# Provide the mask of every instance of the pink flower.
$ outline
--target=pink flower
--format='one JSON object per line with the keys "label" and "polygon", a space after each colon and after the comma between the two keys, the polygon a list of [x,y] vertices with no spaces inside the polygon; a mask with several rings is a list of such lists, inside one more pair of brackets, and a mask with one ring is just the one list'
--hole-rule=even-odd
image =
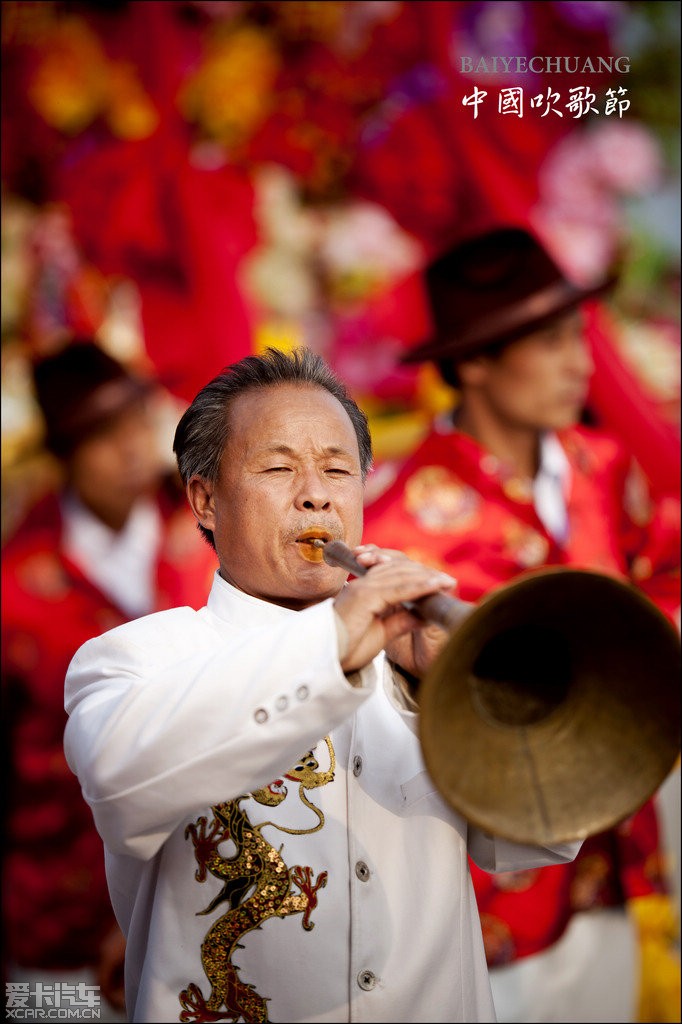
{"label": "pink flower", "polygon": [[600,125],[599,130],[594,132],[588,142],[588,146],[595,179],[612,189],[628,195],[640,195],[655,189],[660,182],[662,170],[662,158],[659,144],[649,129],[642,125],[629,121],[613,120]]}

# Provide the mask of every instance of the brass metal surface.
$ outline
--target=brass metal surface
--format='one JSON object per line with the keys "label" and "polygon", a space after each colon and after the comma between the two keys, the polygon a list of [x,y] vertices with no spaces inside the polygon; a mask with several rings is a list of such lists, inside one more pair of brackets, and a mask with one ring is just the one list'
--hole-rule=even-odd
{"label": "brass metal surface", "polygon": [[652,795],[673,768],[680,749],[680,639],[673,626],[644,595],[631,586],[603,574],[569,569],[552,569],[529,575],[490,594],[453,634],[420,687],[420,737],[426,766],[445,801],[475,826],[517,842],[545,844],[579,839],[611,827],[634,812]]}

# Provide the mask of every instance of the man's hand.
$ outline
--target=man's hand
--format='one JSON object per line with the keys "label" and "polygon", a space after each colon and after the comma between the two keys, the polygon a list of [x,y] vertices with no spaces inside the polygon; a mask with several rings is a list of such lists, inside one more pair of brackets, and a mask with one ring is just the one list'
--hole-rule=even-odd
{"label": "man's hand", "polygon": [[399,667],[403,668],[410,675],[420,679],[424,676],[443,648],[451,635],[450,631],[434,623],[423,623],[419,628],[397,638],[386,646],[387,657]]}
{"label": "man's hand", "polygon": [[450,590],[457,583],[453,577],[410,560],[402,553],[367,545],[353,549],[357,560],[371,571],[347,584],[335,599],[335,609],[346,627],[349,646],[341,663],[344,672],[351,672],[363,667],[384,647],[389,657],[413,675],[421,677],[448,637],[447,631],[431,623],[426,623],[401,606],[401,602],[414,601],[429,594]]}

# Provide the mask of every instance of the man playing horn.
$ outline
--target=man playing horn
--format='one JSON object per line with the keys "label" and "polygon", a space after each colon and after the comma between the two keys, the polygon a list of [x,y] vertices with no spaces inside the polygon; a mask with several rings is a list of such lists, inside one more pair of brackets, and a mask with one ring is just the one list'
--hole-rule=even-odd
{"label": "man playing horn", "polygon": [[[442,801],[425,769],[417,733],[418,709],[406,680],[421,677],[445,638],[444,630],[419,619],[402,604],[453,588],[454,578],[390,551],[362,545],[363,483],[373,457],[366,418],[320,358],[303,348],[290,356],[274,350],[235,363],[203,388],[182,417],[174,439],[178,464],[197,523],[217,552],[219,566],[205,608],[178,608],[138,619],[85,644],[74,657],[67,676],[65,748],[106,845],[109,886],[118,920],[127,937],[126,984],[128,1014],[133,1022],[216,1021],[340,1022],[494,1021],[494,1012],[468,856],[488,871],[562,863],[576,856],[578,842],[538,849],[495,838],[472,827]],[[347,571],[326,564],[314,541],[344,540],[368,572],[347,582]]]}

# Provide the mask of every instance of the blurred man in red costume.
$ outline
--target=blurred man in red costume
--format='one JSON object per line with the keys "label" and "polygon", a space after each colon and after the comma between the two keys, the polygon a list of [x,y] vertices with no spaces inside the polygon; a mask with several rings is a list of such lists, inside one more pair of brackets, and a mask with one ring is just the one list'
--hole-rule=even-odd
{"label": "blurred man in red costume", "polygon": [[[432,360],[459,397],[454,412],[435,422],[425,440],[401,467],[391,485],[366,508],[364,541],[401,549],[416,560],[450,571],[458,580],[459,597],[474,602],[493,589],[542,566],[563,566],[600,571],[637,583],[668,617],[679,623],[679,502],[672,496],[655,505],[642,490],[641,474],[632,476],[631,460],[612,436],[579,426],[594,367],[582,324],[580,304],[608,287],[607,280],[589,291],[571,284],[532,235],[520,228],[504,227],[468,240],[436,259],[426,270],[425,281],[435,333],[432,339],[409,352],[405,362]],[[635,1021],[644,999],[650,1006],[651,986],[638,967],[638,934],[657,934],[667,949],[675,929],[654,801],[650,801],[624,823],[587,841],[572,865],[492,877],[471,865],[499,1021]],[[679,1020],[679,958],[665,958],[668,990],[660,993],[656,1014],[639,1020]]]}
{"label": "blurred man in red costume", "polygon": [[64,726],[63,681],[71,656],[85,640],[139,615],[181,603],[199,607],[216,562],[196,531],[181,491],[164,471],[154,415],[155,383],[132,374],[90,340],[74,341],[34,365],[35,393],[45,422],[45,445],[63,468],[64,486],[34,507],[4,546],[2,572],[2,678],[9,786],[6,806],[3,878],[5,973],[8,983],[28,985],[68,985],[78,981],[100,985],[106,999],[100,1019],[121,1020],[123,939],[113,916],[105,879],[102,844],[76,781],[65,763],[62,746]]}

